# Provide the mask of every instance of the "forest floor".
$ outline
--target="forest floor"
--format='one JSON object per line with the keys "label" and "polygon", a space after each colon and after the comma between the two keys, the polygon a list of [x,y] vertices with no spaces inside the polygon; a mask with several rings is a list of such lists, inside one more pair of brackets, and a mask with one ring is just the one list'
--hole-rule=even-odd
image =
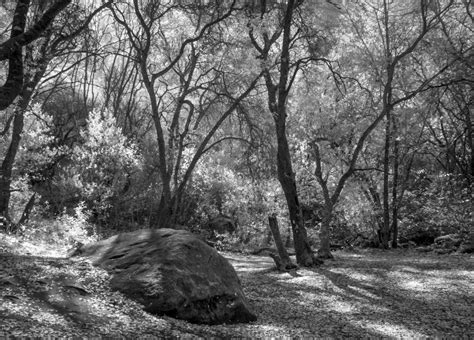
{"label": "forest floor", "polygon": [[[372,337],[397,338],[445,337],[452,338],[474,338],[474,315],[471,310],[474,303],[474,263],[472,255],[435,255],[406,250],[374,250],[336,251],[335,258],[316,268],[301,268],[291,273],[280,273],[274,270],[273,260],[269,257],[224,253],[239,274],[245,292],[258,317],[258,321],[248,324],[222,325],[213,326],[197,325],[167,317],[154,316],[142,311],[140,305],[109,289],[107,273],[80,258],[69,260],[56,250],[30,246],[26,252],[23,244],[16,244],[0,233],[0,338],[17,337],[60,337],[148,339],[157,338],[213,338],[245,337],[252,338],[279,337],[348,338]],[[45,286],[55,293],[45,300]]]}

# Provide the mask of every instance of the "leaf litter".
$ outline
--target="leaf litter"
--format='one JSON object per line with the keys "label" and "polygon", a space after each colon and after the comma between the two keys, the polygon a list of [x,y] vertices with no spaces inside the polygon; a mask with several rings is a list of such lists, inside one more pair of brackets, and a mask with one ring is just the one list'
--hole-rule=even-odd
{"label": "leaf litter", "polygon": [[349,252],[339,251],[335,253],[335,258],[316,268],[303,268],[287,273],[277,272],[270,257],[228,253],[222,253],[236,268],[248,299],[258,317],[257,321],[249,324],[219,325],[198,325],[164,316],[155,316],[144,312],[139,304],[110,289],[109,283],[110,277],[105,271],[80,258],[68,259],[59,256],[53,257],[42,254],[16,254],[10,249],[0,253],[0,337],[68,337],[130,339],[179,338],[231,338],[235,337],[258,338],[278,337],[347,338],[372,337],[397,338],[444,337],[473,338],[474,268],[472,255],[436,255],[404,250],[364,250]]}

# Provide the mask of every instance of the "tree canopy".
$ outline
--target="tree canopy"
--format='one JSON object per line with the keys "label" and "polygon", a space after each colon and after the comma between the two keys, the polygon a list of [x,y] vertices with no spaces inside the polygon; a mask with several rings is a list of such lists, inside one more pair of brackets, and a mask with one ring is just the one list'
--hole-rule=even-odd
{"label": "tree canopy", "polygon": [[[222,247],[261,248],[273,243],[267,218],[277,218],[280,228],[272,228],[274,238],[294,248],[299,266],[316,266],[321,258],[332,258],[333,247],[366,244],[388,248],[415,242],[419,245],[449,233],[471,234],[474,167],[473,130],[472,14],[469,1],[440,0],[282,1],[88,1],[76,0],[36,1],[20,0],[0,3],[0,150],[2,157],[0,180],[0,214],[7,220],[10,233],[48,227],[46,222],[71,215],[90,234],[146,228],[184,228],[200,234]],[[216,235],[216,220],[231,224],[232,235]]]}

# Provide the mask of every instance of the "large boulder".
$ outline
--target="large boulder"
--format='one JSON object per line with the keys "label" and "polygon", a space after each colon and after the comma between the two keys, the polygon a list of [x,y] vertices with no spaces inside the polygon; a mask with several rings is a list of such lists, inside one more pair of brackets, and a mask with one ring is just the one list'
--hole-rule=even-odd
{"label": "large boulder", "polygon": [[94,264],[104,268],[112,274],[111,283],[112,287],[144,305],[144,309],[151,313],[160,315],[164,314],[197,323],[214,324],[247,322],[256,320],[243,293],[238,276],[231,264],[214,249],[187,231],[170,229],[158,229],[156,230],[143,230],[117,235],[102,241],[82,246],[73,254],[90,258]]}

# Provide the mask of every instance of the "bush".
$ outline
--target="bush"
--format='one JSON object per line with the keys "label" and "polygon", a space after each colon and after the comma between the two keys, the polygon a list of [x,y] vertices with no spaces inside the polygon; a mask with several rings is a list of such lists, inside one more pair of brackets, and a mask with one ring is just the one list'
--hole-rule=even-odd
{"label": "bush", "polygon": [[440,174],[436,176],[428,177],[423,171],[418,174],[418,184],[405,194],[403,209],[401,210],[400,237],[402,241],[412,241],[421,245],[427,245],[432,243],[436,237],[453,233],[464,234],[468,233],[474,223],[472,211],[472,189],[467,186],[462,177],[450,174]]}
{"label": "bush", "polygon": [[65,247],[70,247],[77,243],[89,243],[97,240],[98,238],[93,225],[88,222],[90,216],[86,211],[84,203],[80,203],[74,210],[74,214],[69,214],[65,211],[55,218],[45,218],[35,212],[31,217],[29,222],[24,226],[22,226],[22,233],[25,238],[32,241]]}
{"label": "bush", "polygon": [[[112,219],[112,214],[117,211],[122,212],[124,207],[120,205],[124,196],[128,195],[137,175],[141,173],[143,166],[143,160],[137,146],[123,135],[121,128],[117,124],[112,112],[95,110],[89,113],[86,126],[80,131],[81,143],[74,146],[71,151],[68,159],[62,162],[54,178],[52,189],[44,197],[50,201],[53,206],[52,213],[64,208],[69,208],[81,202],[90,210],[90,221],[108,227]],[[129,200],[130,202],[134,202],[133,198]]]}

